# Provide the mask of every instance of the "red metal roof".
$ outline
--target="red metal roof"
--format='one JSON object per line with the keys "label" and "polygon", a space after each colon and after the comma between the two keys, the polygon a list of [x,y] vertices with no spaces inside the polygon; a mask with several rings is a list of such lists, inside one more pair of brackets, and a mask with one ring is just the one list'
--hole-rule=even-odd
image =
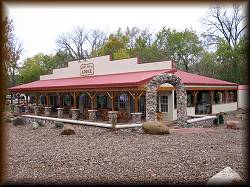
{"label": "red metal roof", "polygon": [[81,77],[65,78],[59,79],[41,80],[9,88],[9,91],[13,92],[24,91],[28,91],[51,90],[56,90],[61,89],[59,90],[66,89],[64,90],[77,89],[84,89],[82,88],[89,89],[94,88],[125,87],[136,87],[142,85],[150,79],[155,76],[159,74],[161,74],[165,72],[170,72],[177,71],[174,69],[166,69],[164,70],[149,71],[139,72],[134,72],[117,74],[103,75]]}
{"label": "red metal roof", "polygon": [[230,82],[225,81],[207,77],[194,74],[174,69],[167,69],[163,70],[159,70],[138,72],[122,73],[118,74],[102,75],[83,77],[77,77],[57,79],[43,80],[36,81],[29,83],[13,87],[8,89],[9,91],[14,92],[36,91],[47,90],[61,90],[82,89],[105,88],[110,88],[133,87],[135,88],[139,86],[143,85],[148,82],[151,78],[155,76],[166,72],[173,73],[182,79],[182,83],[190,85],[218,85],[237,86],[237,84]]}
{"label": "red metal roof", "polygon": [[208,77],[190,73],[184,71],[178,70],[174,74],[182,79],[182,81],[184,84],[195,85],[224,85],[233,86],[237,86],[237,84],[235,83],[225,81]]}

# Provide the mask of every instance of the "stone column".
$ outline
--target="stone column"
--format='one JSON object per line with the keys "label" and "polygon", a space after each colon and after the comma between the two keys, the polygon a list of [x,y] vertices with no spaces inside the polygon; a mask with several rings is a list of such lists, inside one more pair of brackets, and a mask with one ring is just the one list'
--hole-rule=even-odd
{"label": "stone column", "polygon": [[40,106],[34,106],[34,111],[35,115],[39,116],[37,115],[39,115]]}
{"label": "stone column", "polygon": [[45,116],[48,117],[51,115],[51,107],[45,107]]}
{"label": "stone column", "polygon": [[96,114],[97,110],[88,110],[89,114],[89,120],[92,121],[96,121]]}
{"label": "stone column", "polygon": [[63,118],[64,116],[64,112],[63,114],[64,110],[63,112],[64,108],[57,108],[57,118]]}
{"label": "stone column", "polygon": [[117,117],[118,111],[108,111],[109,121],[108,123],[112,124],[112,118],[114,118],[116,124],[117,122]]}
{"label": "stone column", "polygon": [[15,105],[15,112],[19,114],[21,114],[21,107],[23,106],[19,105]]}
{"label": "stone column", "polygon": [[15,105],[14,104],[10,104],[10,112],[13,113],[15,108],[14,109]]}
{"label": "stone column", "polygon": [[81,109],[71,109],[72,113],[72,118],[73,120],[77,120],[79,117],[79,110]]}
{"label": "stone column", "polygon": [[27,105],[24,106],[25,110],[25,114],[28,114],[29,112],[29,106]]}
{"label": "stone column", "polygon": [[141,117],[142,113],[131,113],[132,117],[132,119],[133,123],[140,124],[141,122]]}

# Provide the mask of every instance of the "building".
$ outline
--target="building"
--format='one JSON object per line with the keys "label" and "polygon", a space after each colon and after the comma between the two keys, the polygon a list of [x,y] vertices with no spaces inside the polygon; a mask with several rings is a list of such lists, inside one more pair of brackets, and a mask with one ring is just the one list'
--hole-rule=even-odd
{"label": "building", "polygon": [[[58,108],[63,108],[67,112],[72,108],[79,109],[80,114],[87,117],[89,109],[96,109],[104,121],[108,111],[120,111],[120,117],[129,117],[131,113],[142,112],[142,117],[146,117],[146,86],[153,77],[166,73],[173,74],[180,78],[185,87],[187,95],[187,115],[206,114],[215,114],[222,112],[237,110],[238,106],[237,97],[237,93],[238,85],[234,83],[198,75],[175,69],[175,64],[170,61],[165,61],[149,63],[142,63],[136,58],[117,60],[111,60],[109,55],[105,56],[84,60],[68,62],[68,67],[58,69],[54,69],[52,74],[40,76],[40,80],[25,84],[9,88],[9,92],[18,94],[25,93],[30,99],[31,103],[41,104],[43,106],[52,107],[52,111],[56,112]],[[170,83],[163,83],[157,90],[157,112],[163,120],[177,120],[177,100],[175,87]]]}

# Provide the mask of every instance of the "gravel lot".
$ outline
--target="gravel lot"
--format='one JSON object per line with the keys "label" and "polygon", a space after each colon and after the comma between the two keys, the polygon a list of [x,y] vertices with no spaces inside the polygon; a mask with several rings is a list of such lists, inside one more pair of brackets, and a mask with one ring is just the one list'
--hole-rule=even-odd
{"label": "gravel lot", "polygon": [[246,129],[234,130],[223,127],[210,128],[215,131],[195,133],[172,133],[168,135],[148,135],[137,131],[119,130],[112,132],[108,129],[96,127],[72,125],[76,130],[76,135],[64,136],[60,135],[61,129],[56,129],[49,125],[33,130],[31,125],[19,126],[14,126],[10,123],[6,123],[6,159],[6,180],[7,184],[18,183],[27,183],[36,184],[40,183],[53,184],[66,184],[71,183],[76,184],[85,184],[89,183],[93,184],[114,183],[118,184],[143,183],[169,183],[173,184],[180,183],[205,183],[212,176],[224,168],[228,166],[235,170],[247,183],[247,163],[245,159],[245,155],[247,146],[246,135]]}

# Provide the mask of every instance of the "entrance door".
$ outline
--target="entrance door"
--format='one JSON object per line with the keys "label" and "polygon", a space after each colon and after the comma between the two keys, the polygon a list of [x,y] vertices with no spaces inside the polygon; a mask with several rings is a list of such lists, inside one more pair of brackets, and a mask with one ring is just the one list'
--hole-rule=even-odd
{"label": "entrance door", "polygon": [[168,96],[164,95],[165,96],[159,96],[159,104],[158,102],[159,106],[157,107],[159,107],[159,111],[162,112],[166,112],[167,114],[168,110]]}

